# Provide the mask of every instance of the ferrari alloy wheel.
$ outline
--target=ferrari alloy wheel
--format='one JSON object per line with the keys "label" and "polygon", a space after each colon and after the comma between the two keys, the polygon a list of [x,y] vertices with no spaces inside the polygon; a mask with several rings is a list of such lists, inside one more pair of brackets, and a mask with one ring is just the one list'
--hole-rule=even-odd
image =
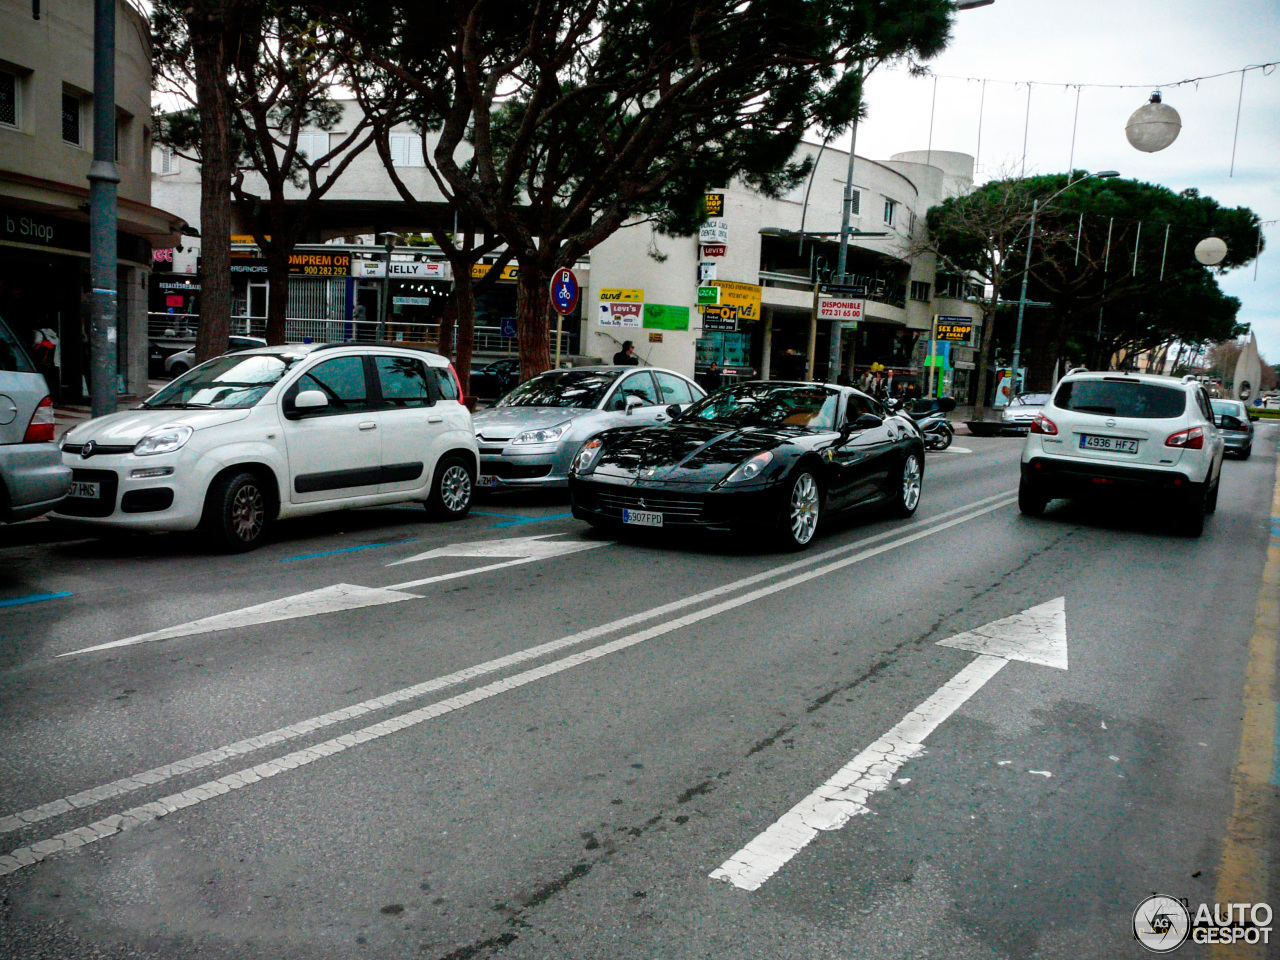
{"label": "ferrari alloy wheel", "polygon": [[784,547],[793,550],[803,549],[811,542],[816,532],[821,512],[821,492],[814,475],[806,470],[796,475],[792,481],[780,525],[779,533]]}
{"label": "ferrari alloy wheel", "polygon": [[921,497],[923,471],[920,459],[916,453],[912,452],[906,458],[903,463],[897,500],[895,504],[895,511],[899,516],[906,517],[911,516],[917,508]]}

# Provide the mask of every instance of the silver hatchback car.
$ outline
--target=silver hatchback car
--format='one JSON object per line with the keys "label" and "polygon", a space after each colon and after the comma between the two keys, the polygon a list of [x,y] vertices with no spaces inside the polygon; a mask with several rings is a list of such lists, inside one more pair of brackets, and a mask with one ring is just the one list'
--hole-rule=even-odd
{"label": "silver hatchback car", "polygon": [[626,366],[597,366],[548,371],[521,384],[501,399],[494,407],[473,415],[480,456],[480,472],[477,489],[566,487],[570,462],[584,441],[607,429],[627,425],[645,425],[670,420],[670,406],[683,408],[706,395],[704,390],[692,381],[672,370]]}

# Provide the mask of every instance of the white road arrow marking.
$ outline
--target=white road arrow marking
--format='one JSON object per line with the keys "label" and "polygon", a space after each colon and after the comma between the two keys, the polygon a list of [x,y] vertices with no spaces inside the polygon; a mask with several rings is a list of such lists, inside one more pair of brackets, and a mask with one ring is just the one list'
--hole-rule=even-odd
{"label": "white road arrow marking", "polygon": [[867,802],[871,795],[886,788],[904,763],[922,753],[925,739],[1013,658],[1067,670],[1064,598],[1057,599],[938,643],[962,649],[975,650],[982,654],[868,748],[710,874],[711,879],[722,880],[744,890],[757,890],[822,831],[840,829],[854,816],[870,812]]}
{"label": "white road arrow marking", "polygon": [[163,629],[62,654],[62,657],[132,645],[315,615],[403,601],[418,598],[415,594],[388,589],[371,588],[348,584],[336,584],[321,589],[279,599]]}
{"label": "white road arrow marking", "polygon": [[563,534],[547,534],[538,536],[503,538],[453,544],[433,549],[387,564],[393,566],[440,557],[521,558],[537,559],[563,555],[602,546],[603,542],[568,541],[549,539]]}
{"label": "white road arrow marking", "polygon": [[566,555],[608,545],[604,542],[547,540],[560,534],[504,538],[447,545],[398,562],[403,563],[435,557],[510,557],[514,559],[378,588],[347,584],[338,584],[123,639],[79,649],[58,655],[59,658],[116,648],[280,621],[343,611],[419,598],[417,594],[403,592],[410,588],[470,576],[505,567],[528,563],[549,557]]}

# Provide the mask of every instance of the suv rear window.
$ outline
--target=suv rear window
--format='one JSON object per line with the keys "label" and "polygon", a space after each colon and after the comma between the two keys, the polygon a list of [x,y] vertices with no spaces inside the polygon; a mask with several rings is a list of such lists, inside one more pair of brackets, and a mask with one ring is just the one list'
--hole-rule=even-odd
{"label": "suv rear window", "polygon": [[1058,408],[1085,413],[1136,419],[1167,419],[1182,416],[1186,407],[1186,392],[1182,389],[1132,380],[1106,379],[1102,380],[1081,380],[1064,382],[1058,389],[1054,403]]}

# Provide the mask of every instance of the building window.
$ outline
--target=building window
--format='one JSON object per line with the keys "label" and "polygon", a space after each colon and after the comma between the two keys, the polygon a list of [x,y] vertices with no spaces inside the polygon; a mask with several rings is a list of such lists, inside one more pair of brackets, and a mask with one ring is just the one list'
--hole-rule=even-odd
{"label": "building window", "polygon": [[[850,188],[849,192],[850,204],[850,216],[860,216],[860,209],[861,191],[856,188]],[[843,187],[845,182],[843,178],[834,178],[835,182],[841,184],[842,188],[842,196],[843,194]]]}
{"label": "building window", "polygon": [[416,134],[392,134],[389,138],[389,144],[393,166],[410,167],[425,167],[421,137]]}
{"label": "building window", "polygon": [[69,144],[82,145],[82,124],[81,120],[82,106],[80,98],[76,94],[63,93],[62,98],[62,139]]}
{"label": "building window", "polygon": [[910,299],[918,301],[930,301],[930,283],[922,281],[911,281],[910,288]]}
{"label": "building window", "polygon": [[[312,164],[330,152],[330,137],[328,132],[311,132],[309,133],[299,133],[297,143],[297,153],[307,164]],[[327,161],[321,166],[330,166]]]}
{"label": "building window", "polygon": [[159,174],[166,175],[178,173],[180,169],[180,159],[174,150],[169,147],[159,147]]}
{"label": "building window", "polygon": [[885,224],[891,226],[894,224],[897,202],[893,200],[886,198],[884,202],[883,220]]}
{"label": "building window", "polygon": [[4,126],[17,129],[20,125],[19,106],[18,98],[19,88],[18,78],[12,73],[5,71],[0,71],[0,126]]}

